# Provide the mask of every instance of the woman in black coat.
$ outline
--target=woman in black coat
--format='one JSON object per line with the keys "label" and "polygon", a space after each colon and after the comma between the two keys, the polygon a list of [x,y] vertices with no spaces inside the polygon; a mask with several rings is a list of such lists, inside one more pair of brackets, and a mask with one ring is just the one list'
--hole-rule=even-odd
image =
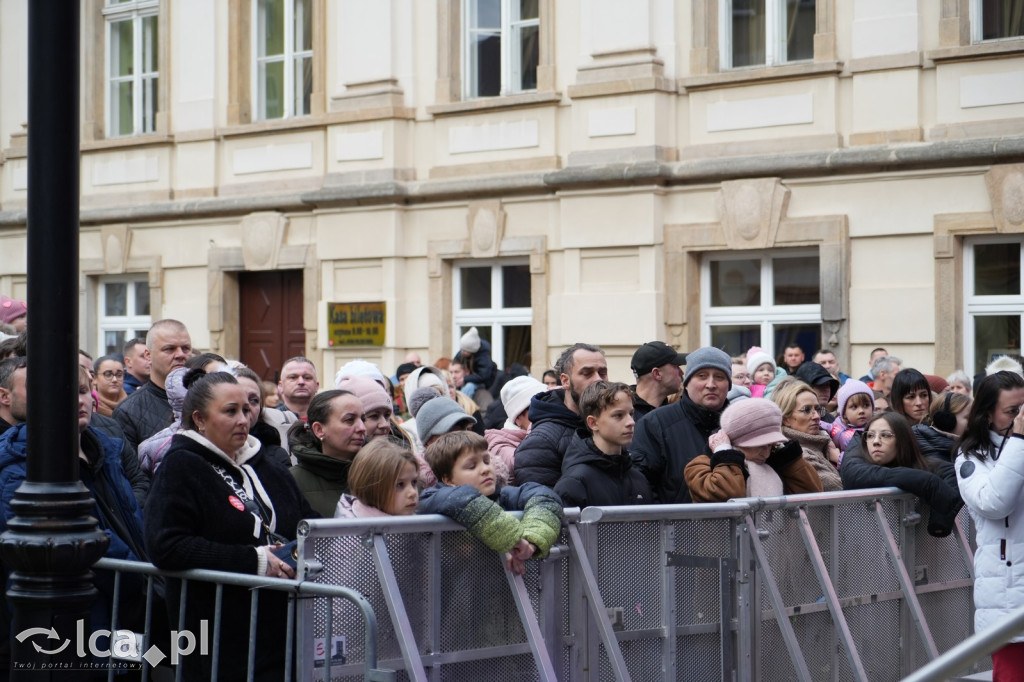
{"label": "woman in black coat", "polygon": [[[258,440],[249,435],[249,406],[246,394],[232,375],[220,372],[207,375],[200,370],[191,370],[185,379],[186,393],[182,417],[183,431],[173,437],[172,444],[154,478],[145,517],[146,545],[153,563],[164,570],[206,569],[239,572],[276,578],[293,578],[294,570],[272,553],[282,543],[295,539],[298,521],[315,515],[285,467],[267,455]],[[223,594],[218,680],[245,680],[249,635],[247,626],[251,595],[248,589],[225,587]],[[264,591],[259,595],[255,680],[283,680],[287,600],[284,592]],[[216,616],[214,584],[190,581],[188,589],[186,627],[198,637],[205,619],[208,632],[212,633]],[[195,652],[181,659],[186,680],[210,680],[211,656],[200,655],[198,645]],[[176,618],[181,596],[180,582],[171,580],[166,587],[170,613]]]}

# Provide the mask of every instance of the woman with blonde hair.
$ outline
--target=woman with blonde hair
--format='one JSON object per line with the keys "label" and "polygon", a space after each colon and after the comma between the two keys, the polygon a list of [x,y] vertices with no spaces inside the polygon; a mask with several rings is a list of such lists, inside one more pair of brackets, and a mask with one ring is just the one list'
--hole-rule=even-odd
{"label": "woman with blonde hair", "polygon": [[840,453],[828,433],[821,428],[821,413],[817,395],[811,387],[802,381],[787,378],[778,383],[770,398],[779,406],[783,414],[782,433],[789,439],[795,440],[800,443],[804,457],[813,467],[819,476],[824,492],[843,490],[843,486],[836,466]]}

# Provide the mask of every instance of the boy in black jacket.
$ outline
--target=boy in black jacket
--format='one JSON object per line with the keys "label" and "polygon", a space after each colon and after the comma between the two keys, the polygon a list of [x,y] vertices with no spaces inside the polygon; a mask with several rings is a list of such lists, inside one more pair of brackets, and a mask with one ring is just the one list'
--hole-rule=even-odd
{"label": "boy in black jacket", "polygon": [[554,489],[567,507],[609,506],[651,503],[650,487],[644,475],[633,467],[628,453],[624,449],[632,440],[634,426],[632,392],[626,384],[615,382],[597,382],[586,388],[580,400],[580,415],[585,419],[587,430],[580,430],[575,434],[563,460],[561,476]]}

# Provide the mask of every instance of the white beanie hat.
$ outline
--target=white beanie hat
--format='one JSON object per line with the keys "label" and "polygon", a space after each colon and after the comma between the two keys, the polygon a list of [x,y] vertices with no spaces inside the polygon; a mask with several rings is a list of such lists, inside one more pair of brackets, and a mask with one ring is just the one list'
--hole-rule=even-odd
{"label": "white beanie hat", "polygon": [[438,386],[442,395],[447,395],[448,386],[440,370],[431,366],[421,366],[408,375],[405,380],[403,387],[405,396],[410,396],[419,388],[430,386]]}
{"label": "white beanie hat", "polygon": [[1001,355],[992,360],[985,368],[986,377],[1001,371],[1009,371],[1024,376],[1024,369],[1022,369],[1022,365],[1011,357],[1006,355]]}
{"label": "white beanie hat", "polygon": [[335,383],[336,389],[343,379],[359,376],[367,376],[382,386],[386,388],[385,378],[377,365],[365,360],[357,359],[349,362],[341,367],[336,374]]}
{"label": "white beanie hat", "polygon": [[746,366],[747,370],[751,375],[763,364],[770,364],[774,373],[776,366],[775,360],[760,347],[754,346],[748,350],[746,358],[747,358]]}
{"label": "white beanie hat", "polygon": [[520,429],[515,423],[516,418],[524,411],[529,408],[532,397],[547,390],[546,386],[541,382],[530,376],[524,375],[510,380],[502,388],[500,392],[501,403],[507,413],[507,419],[504,425],[504,429]]}
{"label": "white beanie hat", "polygon": [[481,341],[477,328],[474,326],[469,329],[460,339],[460,350],[465,353],[470,354],[474,354],[480,349]]}

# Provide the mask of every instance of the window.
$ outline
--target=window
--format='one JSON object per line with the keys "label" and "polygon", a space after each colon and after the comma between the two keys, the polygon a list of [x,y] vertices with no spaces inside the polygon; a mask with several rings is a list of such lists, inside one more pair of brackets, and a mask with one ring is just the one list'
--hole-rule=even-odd
{"label": "window", "polygon": [[103,278],[98,282],[97,293],[98,350],[101,355],[121,353],[125,342],[132,338],[145,337],[151,325],[150,308],[150,289],[147,279]]}
{"label": "window", "polygon": [[798,343],[809,358],[820,347],[821,321],[819,257],[817,251],[789,250],[766,253],[732,253],[706,256],[702,265],[702,344],[718,347],[734,356],[744,353],[752,346],[760,346],[775,357],[790,343]]}
{"label": "window", "polygon": [[972,33],[974,42],[978,42],[1020,37],[1024,35],[1024,0],[971,0]]}
{"label": "window", "polygon": [[463,0],[463,44],[462,67],[465,98],[489,97],[537,90],[537,69],[539,61],[539,0]]}
{"label": "window", "polygon": [[720,0],[721,33],[719,41],[721,46],[720,61],[723,69],[774,65],[789,62],[814,59],[814,37],[816,26],[816,0]]}
{"label": "window", "polygon": [[252,92],[256,94],[256,118],[262,120],[309,115],[313,84],[313,61],[312,0],[253,0],[256,20],[253,24],[254,67]]}
{"label": "window", "polygon": [[529,264],[525,261],[503,261],[499,263],[474,262],[455,265],[453,269],[453,325],[456,342],[470,327],[476,326],[480,336],[491,344],[492,358],[502,369],[516,362],[530,367],[532,311]]}
{"label": "window", "polygon": [[1021,287],[1024,244],[1021,240],[995,237],[978,239],[965,244],[964,265],[965,312],[965,369],[972,375],[982,371],[996,355],[1009,355],[1021,359],[1021,324],[1024,313],[1024,292]]}
{"label": "window", "polygon": [[106,66],[107,135],[111,137],[133,135],[155,132],[159,80],[158,65],[158,0],[107,0],[103,10],[106,26]]}

